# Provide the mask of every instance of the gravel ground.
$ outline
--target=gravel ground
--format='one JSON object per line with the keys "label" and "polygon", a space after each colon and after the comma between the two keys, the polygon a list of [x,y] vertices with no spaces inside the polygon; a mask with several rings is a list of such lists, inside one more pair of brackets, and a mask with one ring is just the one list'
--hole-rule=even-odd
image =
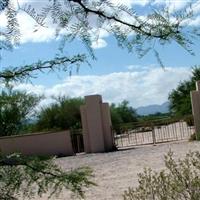
{"label": "gravel ground", "polygon": [[[76,156],[61,158],[57,160],[58,164],[62,166],[65,170],[76,168],[82,166],[87,166],[91,167],[94,171],[95,176],[94,180],[99,186],[87,189],[86,194],[86,200],[122,200],[122,194],[128,187],[137,186],[137,173],[142,172],[144,167],[151,167],[152,169],[159,170],[163,169],[164,165],[164,155],[171,149],[175,154],[176,158],[180,158],[184,156],[187,152],[192,151],[200,150],[200,142],[191,142],[183,141],[181,142],[160,144],[155,146],[152,145],[136,147],[132,149],[127,149],[109,153],[87,154],[83,154]],[[60,195],[59,200],[67,200],[72,199],[68,191],[66,191]],[[48,198],[44,196],[43,198],[35,198],[38,199],[45,200]]]}

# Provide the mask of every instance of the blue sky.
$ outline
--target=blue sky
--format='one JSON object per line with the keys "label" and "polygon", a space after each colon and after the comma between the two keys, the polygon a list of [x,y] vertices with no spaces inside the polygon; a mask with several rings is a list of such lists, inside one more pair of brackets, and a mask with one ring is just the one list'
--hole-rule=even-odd
{"label": "blue sky", "polygon": [[[199,64],[200,50],[200,44],[197,40],[192,47],[196,56],[191,55],[175,43],[165,46],[157,47],[165,67],[164,71],[159,65],[152,51],[144,57],[139,59],[135,53],[129,53],[124,49],[120,49],[112,36],[102,31],[101,36],[98,43],[93,43],[94,52],[97,60],[90,60],[92,67],[90,67],[86,64],[82,64],[77,75],[75,68],[71,77],[66,73],[61,72],[44,74],[38,74],[36,78],[31,80],[31,83],[17,83],[15,88],[39,94],[43,94],[47,97],[41,104],[42,106],[46,105],[52,101],[51,96],[64,95],[74,97],[100,93],[105,101],[118,103],[125,99],[127,99],[133,107],[143,106],[153,104],[160,104],[167,101],[168,93],[181,81],[189,78],[191,71],[191,67]],[[22,33],[22,42],[20,46],[16,48],[11,52],[1,52],[2,58],[1,63],[1,67],[8,66],[17,66],[27,64],[41,60],[52,59],[58,51],[60,41],[55,39],[53,29],[42,29],[36,33],[33,33],[34,22],[22,13],[18,20],[24,25],[21,27]],[[163,1],[157,0],[153,1],[145,0],[136,1],[132,0],[127,0],[122,2],[130,7],[131,6],[139,12],[144,13],[149,10],[149,6],[166,5],[171,6],[172,11],[182,9],[189,1]],[[67,45],[64,50],[64,55],[72,55],[78,52],[82,53],[86,51],[84,46],[77,40],[72,43]],[[196,17],[191,23],[197,27],[200,25],[200,18]],[[200,1],[196,1],[195,12],[199,14],[200,8]],[[2,22],[6,19],[0,14],[0,27],[4,25]],[[20,3],[24,4],[24,0],[21,0]],[[38,1],[33,1],[37,5]]]}

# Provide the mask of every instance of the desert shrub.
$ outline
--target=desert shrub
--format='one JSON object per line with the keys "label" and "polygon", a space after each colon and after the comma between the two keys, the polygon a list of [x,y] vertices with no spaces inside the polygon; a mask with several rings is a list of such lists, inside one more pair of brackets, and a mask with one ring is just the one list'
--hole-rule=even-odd
{"label": "desert shrub", "polygon": [[184,117],[184,121],[186,122],[188,126],[194,126],[194,123],[193,116],[192,115]]}
{"label": "desert shrub", "polygon": [[187,154],[184,159],[180,159],[176,161],[173,156],[173,153],[170,151],[165,157],[165,163],[166,169],[159,172],[156,172],[150,169],[145,169],[144,172],[139,174],[139,183],[138,187],[134,188],[130,188],[124,192],[123,196],[124,200],[175,200],[173,199],[180,200],[200,200],[200,152],[191,152]]}
{"label": "desert shrub", "polygon": [[196,133],[194,133],[190,136],[189,141],[195,141],[196,139]]}
{"label": "desert shrub", "polygon": [[200,135],[199,131],[196,135],[196,140],[199,141],[200,141]]}
{"label": "desert shrub", "polygon": [[196,141],[194,140],[200,141],[200,133],[196,134],[197,133],[194,133],[190,136],[189,141]]}

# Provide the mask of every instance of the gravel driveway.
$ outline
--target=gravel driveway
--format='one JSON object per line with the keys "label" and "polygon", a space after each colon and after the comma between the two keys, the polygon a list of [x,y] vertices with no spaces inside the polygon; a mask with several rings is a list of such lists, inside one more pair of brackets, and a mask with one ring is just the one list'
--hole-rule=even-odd
{"label": "gravel driveway", "polygon": [[[62,166],[65,170],[83,166],[90,166],[94,171],[95,176],[94,180],[99,186],[87,189],[86,194],[86,200],[119,200],[123,199],[122,196],[123,193],[128,187],[137,185],[137,173],[142,172],[144,167],[150,167],[156,170],[161,170],[164,166],[163,157],[170,149],[174,152],[176,157],[179,158],[183,157],[189,150],[193,151],[200,150],[200,142],[191,142],[183,141],[181,142],[160,144],[155,146],[152,145],[136,147],[132,149],[118,151],[109,153],[89,154],[84,154],[76,156],[61,158],[57,160],[58,164]],[[71,199],[68,191],[67,191],[60,195],[59,199],[63,200],[67,200]],[[48,199],[44,196],[42,200]]]}

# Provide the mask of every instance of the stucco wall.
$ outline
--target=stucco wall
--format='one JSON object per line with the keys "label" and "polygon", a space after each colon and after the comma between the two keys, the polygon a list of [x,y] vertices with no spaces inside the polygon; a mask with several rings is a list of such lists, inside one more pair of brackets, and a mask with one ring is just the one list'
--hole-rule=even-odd
{"label": "stucco wall", "polygon": [[23,154],[26,155],[61,155],[66,156],[73,155],[72,143],[71,142],[70,132],[68,131],[62,131],[62,132],[40,133],[36,133],[28,135],[13,136],[5,137],[1,137],[0,140],[0,149],[1,153],[5,154],[9,154],[14,152],[18,152]]}
{"label": "stucco wall", "polygon": [[196,136],[200,134],[200,81],[197,81],[196,84],[196,91],[191,91],[190,96],[191,94],[191,97],[192,111],[194,119],[195,129]]}
{"label": "stucco wall", "polygon": [[111,128],[112,124],[111,123],[111,119],[109,105],[108,103],[103,103],[102,101],[102,97],[99,95],[92,95],[88,96],[85,96],[85,105],[81,105],[81,118],[82,122],[83,134],[85,153],[93,153],[108,152],[113,150],[114,149],[114,145],[112,133]]}

